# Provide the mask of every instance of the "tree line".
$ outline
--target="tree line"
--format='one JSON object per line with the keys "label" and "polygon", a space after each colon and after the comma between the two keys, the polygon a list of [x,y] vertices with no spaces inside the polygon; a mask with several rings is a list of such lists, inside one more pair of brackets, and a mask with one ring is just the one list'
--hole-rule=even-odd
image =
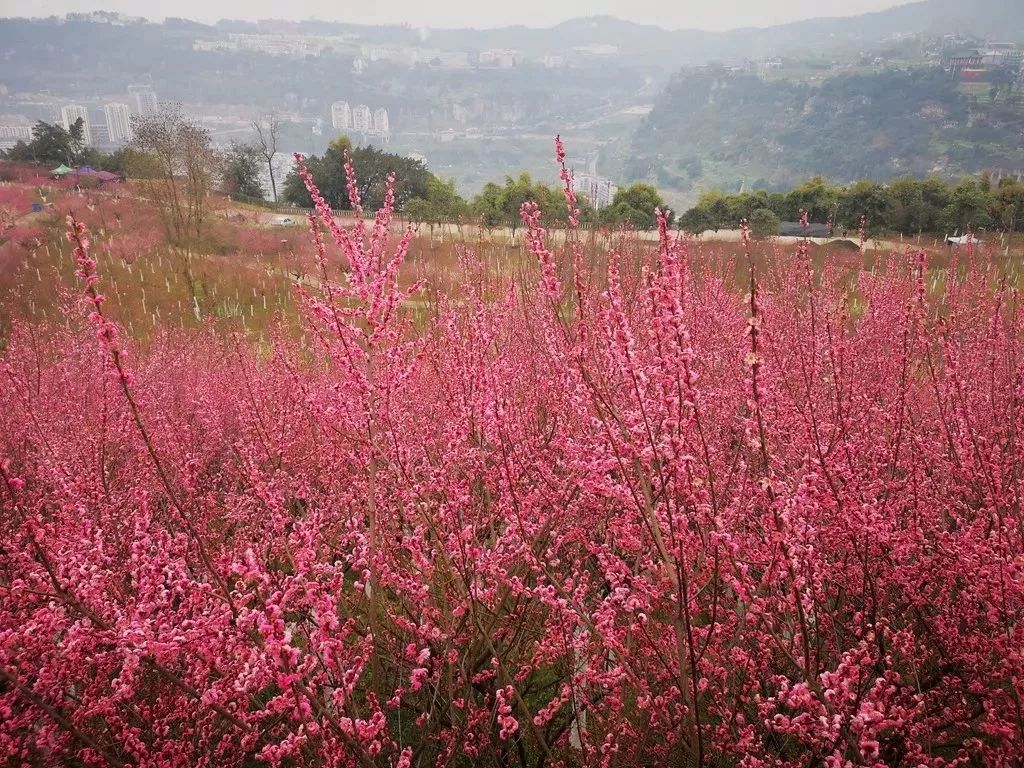
{"label": "tree line", "polygon": [[124,173],[125,167],[126,150],[122,149],[109,154],[85,144],[85,125],[82,118],[78,118],[68,129],[61,125],[38,121],[32,128],[32,138],[27,142],[22,140],[0,155],[7,161],[43,165],[55,165],[64,164],[70,167],[88,165],[97,169],[120,173]]}
{"label": "tree line", "polygon": [[[85,145],[82,120],[67,128],[39,121],[29,142],[20,142],[4,154],[6,160],[44,164],[88,165],[137,178],[159,204],[170,241],[201,240],[208,196],[214,191],[257,201],[266,199],[260,175],[269,173],[273,195],[292,205],[311,208],[311,200],[299,174],[294,170],[278,185],[276,170],[278,124],[273,115],[253,122],[254,140],[217,149],[207,131],[173,105],[164,105],[157,114],[132,117],[133,138],[126,147],[110,154]],[[995,230],[1017,233],[1024,225],[1024,184],[1013,177],[995,178],[986,172],[951,182],[938,178],[899,177],[885,184],[864,180],[845,186],[815,176],[787,192],[752,191],[732,195],[709,190],[674,223],[693,233],[736,227],[741,219],[748,220],[756,236],[777,235],[781,222],[796,222],[805,210],[812,222],[830,225],[836,233],[856,231],[863,220],[868,232],[937,233]],[[488,227],[519,227],[519,210],[525,201],[538,202],[549,225],[565,222],[567,213],[562,190],[522,174],[486,184],[478,194],[468,199],[458,193],[454,180],[443,180],[431,172],[423,161],[386,152],[373,146],[355,147],[346,135],[336,138],[322,156],[309,156],[304,161],[332,209],[351,209],[344,171],[344,153],[348,151],[358,174],[358,191],[365,210],[375,210],[383,205],[388,173],[396,175],[396,209],[412,221],[432,227],[445,222],[474,221]],[[618,189],[610,205],[598,210],[583,195],[578,202],[583,223],[654,229],[659,208],[674,220],[657,188],[644,182]]]}
{"label": "tree line", "polygon": [[[364,209],[374,210],[383,205],[386,177],[390,171],[396,174],[396,209],[412,221],[433,227],[446,222],[475,221],[489,228],[507,226],[515,230],[520,226],[519,212],[524,202],[538,202],[548,224],[562,223],[568,218],[562,187],[547,185],[525,173],[506,177],[503,183],[490,182],[476,195],[468,199],[458,194],[454,178],[445,180],[432,173],[422,161],[387,153],[373,147],[353,147],[348,137],[342,136],[334,140],[322,156],[308,156],[304,161],[325,199],[336,210],[351,210],[343,167],[345,150],[349,152],[358,174],[358,189]],[[649,184],[637,183],[617,191],[611,204],[598,211],[583,195],[579,197],[580,221],[614,226],[626,224],[638,229],[651,229],[656,226],[657,210],[665,208],[665,202],[655,188]],[[312,202],[300,175],[294,170],[283,182],[283,201],[299,207],[311,207]]]}
{"label": "tree line", "polygon": [[1018,232],[1024,225],[1024,184],[1012,176],[995,180],[987,171],[952,183],[936,177],[920,179],[907,176],[897,178],[886,184],[864,180],[845,186],[829,182],[817,175],[787,192],[756,191],[730,195],[715,191],[705,192],[695,205],[680,216],[678,222],[681,228],[694,233],[735,228],[742,219],[748,220],[756,235],[777,235],[781,222],[796,222],[805,210],[811,222],[831,225],[835,232],[859,230],[862,220],[868,233],[897,232],[907,235],[992,230]]}
{"label": "tree line", "polygon": [[[272,197],[299,207],[313,206],[301,176],[294,170],[278,185],[277,170],[279,124],[273,114],[252,122],[254,140],[216,149],[207,131],[182,113],[176,105],[164,105],[157,114],[132,117],[132,141],[125,147],[110,154],[84,144],[84,125],[80,119],[69,128],[40,121],[33,129],[32,141],[18,143],[4,155],[7,160],[45,165],[89,166],[126,175],[140,181],[160,204],[169,238],[176,242],[202,238],[205,199],[211,191],[219,191],[239,199],[260,202],[267,200],[261,178],[265,171],[270,179]],[[475,221],[489,228],[508,226],[515,230],[520,226],[519,211],[525,201],[538,202],[548,224],[563,223],[568,216],[562,189],[531,178],[528,173],[506,177],[503,183],[491,182],[469,200],[458,193],[454,179],[445,180],[432,173],[423,161],[387,152],[372,146],[355,147],[347,136],[339,136],[322,156],[309,155],[304,161],[329,205],[336,210],[351,210],[344,170],[344,153],[348,152],[358,173],[357,187],[364,210],[376,210],[384,204],[388,174],[396,174],[396,209],[412,221],[432,227],[446,222]],[[582,194],[577,202],[583,223],[650,229],[656,227],[657,209],[665,209],[665,202],[653,185],[638,183],[618,190],[611,204],[598,211]]]}
{"label": "tree line", "polygon": [[[157,205],[169,242],[179,244],[200,241],[204,235],[209,197],[212,191],[259,201],[266,199],[260,176],[265,168],[269,171],[272,193],[276,199],[277,185],[275,176],[279,123],[273,114],[253,121],[254,141],[234,142],[226,148],[216,148],[208,131],[183,113],[176,104],[164,104],[156,114],[132,116],[132,137],[127,145],[113,152],[106,152],[86,145],[84,123],[81,117],[68,127],[39,120],[34,127],[30,141],[20,141],[0,156],[5,160],[49,167],[62,164],[72,167],[88,166],[132,177],[143,187],[145,196]],[[82,185],[91,183],[87,177],[80,180]]]}

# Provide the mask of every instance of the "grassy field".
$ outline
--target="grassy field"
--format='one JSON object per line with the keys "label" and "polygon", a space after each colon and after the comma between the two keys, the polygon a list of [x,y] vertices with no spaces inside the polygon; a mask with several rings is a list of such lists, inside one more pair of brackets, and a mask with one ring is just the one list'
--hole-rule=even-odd
{"label": "grassy field", "polygon": [[[135,338],[146,341],[157,328],[190,328],[207,325],[260,338],[278,328],[289,334],[303,334],[297,303],[299,289],[318,288],[320,277],[304,220],[298,215],[294,225],[276,226],[267,210],[216,199],[212,219],[203,243],[189,247],[171,246],[163,234],[158,210],[141,198],[131,185],[82,191],[36,179],[0,184],[0,206],[6,211],[4,229],[0,234],[0,329],[7,329],[16,317],[44,322],[65,315],[62,309],[76,290],[75,267],[65,235],[64,216],[71,211],[90,226],[110,314]],[[534,260],[523,247],[521,232],[485,231],[479,228],[446,226],[430,231],[423,226],[412,240],[409,258],[400,278],[407,284],[421,280],[426,287],[410,303],[420,311],[430,307],[437,294],[457,295],[464,278],[463,258],[478,259],[496,285],[524,279]],[[949,250],[927,239],[877,243],[878,252],[860,253],[841,243],[812,247],[819,267],[839,265],[854,271],[873,268],[880,254],[924,247],[933,267],[942,268],[952,256]],[[587,263],[593,266],[610,247],[639,257],[657,247],[647,235],[589,231],[580,234]],[[744,280],[743,249],[739,242],[707,241],[689,245],[696,262],[715,269],[726,269]],[[772,262],[776,281],[785,281],[787,257],[796,249],[792,243],[761,243],[755,248],[759,261]],[[994,252],[990,254],[1016,280],[1018,259]],[[393,227],[396,241],[405,225],[399,222]],[[32,212],[33,202],[44,206],[40,212]]]}

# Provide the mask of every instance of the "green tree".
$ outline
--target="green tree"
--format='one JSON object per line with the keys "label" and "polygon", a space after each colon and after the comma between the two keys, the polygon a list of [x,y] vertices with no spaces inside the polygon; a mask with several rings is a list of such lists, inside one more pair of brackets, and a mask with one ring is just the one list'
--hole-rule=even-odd
{"label": "green tree", "polygon": [[664,201],[654,186],[643,183],[637,183],[617,191],[611,205],[601,211],[601,220],[606,223],[613,224],[627,223],[637,229],[644,230],[654,229],[657,225],[657,214],[659,210],[666,210]]}
{"label": "green tree", "polygon": [[455,178],[443,180],[432,174],[427,178],[427,191],[426,198],[436,209],[440,216],[453,221],[469,214],[469,206],[466,200],[457,192]]}
{"label": "green tree", "polygon": [[944,210],[942,216],[942,221],[946,229],[964,232],[970,229],[976,231],[990,227],[993,223],[989,211],[990,197],[988,193],[984,191],[974,179],[966,178],[952,192],[949,203]]}
{"label": "green tree", "polygon": [[236,197],[248,198],[263,201],[265,197],[260,178],[261,156],[257,147],[245,143],[233,142],[229,149],[224,156],[224,166],[222,178],[223,192]]}
{"label": "green tree", "polygon": [[701,195],[698,201],[698,207],[704,211],[707,217],[709,228],[716,232],[722,228],[730,228],[739,224],[739,219],[733,219],[734,207],[724,195],[717,190],[711,190]]}
{"label": "green tree", "polygon": [[1013,183],[1000,186],[991,207],[994,218],[1010,232],[1016,232],[1024,223],[1024,185]]}
{"label": "green tree", "polygon": [[499,225],[502,220],[502,210],[501,206],[502,196],[502,187],[494,182],[488,182],[480,193],[474,197],[471,203],[471,212],[479,218],[482,225],[489,230]]}
{"label": "green tree", "polygon": [[730,212],[733,217],[733,221],[738,222],[743,219],[752,220],[754,212],[760,209],[770,209],[769,194],[763,190],[755,190],[754,192],[744,193],[730,197],[729,202]]}
{"label": "green tree", "polygon": [[445,181],[431,174],[427,181],[427,191],[425,197],[416,197],[408,200],[403,208],[403,213],[413,222],[425,224],[429,227],[432,242],[435,227],[446,222],[454,222],[458,223],[470,213],[470,206],[457,192],[454,179]]}
{"label": "green tree", "polygon": [[40,121],[32,128],[32,138],[29,143],[19,142],[6,153],[5,157],[13,161],[52,165],[65,164],[71,166],[80,164],[84,148],[84,123],[80,117],[68,130],[61,126]]}
{"label": "green tree", "polygon": [[756,237],[762,238],[777,235],[781,224],[779,217],[771,210],[767,208],[759,208],[751,213],[749,220],[750,229],[752,234]]}
{"label": "green tree", "polygon": [[499,199],[499,205],[503,219],[507,222],[511,229],[514,238],[517,229],[521,222],[520,213],[523,204],[528,201],[532,202],[539,201],[540,196],[537,186],[533,183],[529,174],[524,172],[517,178],[507,177]]}
{"label": "green tree", "polygon": [[929,213],[929,208],[925,201],[921,182],[911,177],[904,176],[891,181],[888,190],[891,203],[890,223],[892,228],[897,231],[905,234],[920,232],[926,229],[925,223],[936,216],[937,212]]}
{"label": "green tree", "polygon": [[[363,209],[371,212],[382,207],[385,198],[387,177],[391,173],[395,174],[395,200],[398,211],[409,200],[415,197],[426,197],[427,183],[431,175],[422,161],[386,152],[371,146],[354,148],[346,135],[333,140],[322,157],[310,156],[305,159],[305,163],[324,198],[333,209],[351,210],[344,168],[344,151],[348,148],[357,177],[357,189]],[[284,181],[282,198],[287,202],[302,207],[312,207],[312,202],[301,176],[293,170]]]}
{"label": "green tree", "polygon": [[[472,210],[481,220],[485,227],[492,228],[500,223],[510,227],[514,236],[521,223],[520,211],[525,202],[536,202],[542,211],[542,221],[548,224],[565,221],[567,217],[566,203],[562,192],[532,179],[529,174],[524,172],[517,177],[506,176],[504,186],[489,182],[481,192],[472,199]],[[588,202],[580,201],[581,212],[590,212],[592,209]]]}
{"label": "green tree", "polygon": [[716,223],[709,211],[703,206],[698,205],[688,210],[680,216],[678,223],[680,227],[686,231],[696,235],[699,235],[708,230],[716,229]]}
{"label": "green tree", "polygon": [[838,203],[840,223],[849,228],[858,228],[863,217],[869,231],[878,232],[890,229],[892,224],[893,206],[889,191],[881,185],[867,180],[863,180],[855,183],[842,192]]}
{"label": "green tree", "polygon": [[820,176],[815,176],[796,187],[786,196],[785,209],[780,215],[786,220],[795,221],[799,219],[801,210],[807,211],[811,221],[818,222],[825,222],[829,217],[834,215],[842,192],[840,187],[827,181]]}

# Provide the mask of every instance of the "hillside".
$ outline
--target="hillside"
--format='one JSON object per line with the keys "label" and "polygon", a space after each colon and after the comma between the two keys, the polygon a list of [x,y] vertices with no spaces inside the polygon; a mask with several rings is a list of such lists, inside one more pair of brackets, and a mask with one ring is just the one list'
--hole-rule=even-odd
{"label": "hillside", "polygon": [[257,23],[222,22],[218,27],[235,31],[280,30],[284,25],[297,31],[357,34],[383,43],[412,44],[427,42],[433,46],[461,50],[496,48],[516,49],[530,55],[570,50],[581,45],[615,45],[618,58],[660,69],[719,60],[841,50],[854,51],[866,44],[872,46],[884,38],[916,34],[950,34],[1024,41],[1024,14],[1018,0],[978,0],[969,4],[958,0],[922,0],[882,11],[845,17],[822,17],[765,28],[744,27],[720,33],[691,28],[672,30],[650,24],[641,24],[605,15],[574,19],[546,28],[517,25],[487,29],[440,29],[421,32],[405,27],[371,27],[352,24],[266,21]]}
{"label": "hillside", "polygon": [[[191,50],[194,39],[211,40],[228,33],[339,35],[367,44],[408,46],[423,45],[444,50],[474,52],[493,48],[514,50],[527,57],[566,53],[585,46],[614,46],[616,56],[603,59],[606,65],[647,67],[652,75],[667,74],[681,66],[768,56],[848,53],[874,48],[880,41],[898,36],[951,34],[1024,42],[1024,13],[1018,0],[978,0],[969,4],[956,0],[925,0],[878,12],[838,18],[817,18],[765,28],[740,28],[722,33],[692,29],[671,30],[606,16],[573,19],[544,29],[519,25],[487,29],[414,30],[406,26],[376,26],[331,22],[263,20],[258,22],[224,20],[213,26],[170,18],[162,24],[142,23],[116,26],[53,18],[36,20],[0,19],[0,44],[8,55],[0,82],[10,87],[54,87],[54,76],[60,86],[93,86],[96,80],[127,81],[127,71],[151,76],[172,91],[175,76],[208,93],[211,100],[227,96],[215,90],[222,59]],[[265,72],[251,57],[245,57],[248,77],[240,81],[241,71],[225,72],[234,87],[259,88],[264,98],[287,97],[300,100],[314,95],[324,68],[336,77],[339,67],[329,59],[306,58],[299,66],[315,83],[299,88],[290,88],[293,79]],[[176,65],[170,73],[163,70],[172,61]]]}
{"label": "hillside", "polygon": [[952,176],[985,168],[1021,169],[1024,163],[1020,140],[1024,119],[1019,88],[992,103],[988,96],[966,95],[941,68],[862,74],[840,74],[815,85],[785,81],[766,82],[753,76],[718,69],[682,72],[671,81],[636,134],[627,175],[654,180],[683,196],[709,184],[728,189],[745,184],[777,189],[817,173],[843,182],[864,178],[883,180],[903,174]]}

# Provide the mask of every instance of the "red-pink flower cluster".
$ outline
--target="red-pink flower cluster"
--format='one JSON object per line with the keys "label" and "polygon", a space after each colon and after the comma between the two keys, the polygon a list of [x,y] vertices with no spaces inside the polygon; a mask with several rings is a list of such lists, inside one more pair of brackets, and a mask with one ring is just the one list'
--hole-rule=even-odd
{"label": "red-pink flower cluster", "polygon": [[[204,332],[161,336],[126,362],[124,346],[72,329],[16,326],[0,360],[0,756],[10,765],[423,766],[1013,766],[1024,752],[1024,528],[1020,466],[1024,466],[1024,325],[1017,292],[978,259],[930,281],[925,257],[892,257],[870,272],[852,272],[775,252],[751,252],[744,285],[664,227],[654,251],[623,243],[604,270],[581,271],[581,245],[549,243],[532,205],[523,211],[538,269],[531,281],[500,281],[467,253],[465,286],[423,308],[421,289],[398,284],[410,235],[392,243],[385,210],[367,233],[341,230],[306,175],[320,220],[311,219],[321,272],[318,289],[304,294],[314,348],[279,338],[268,351]],[[94,323],[107,325],[85,227],[73,218],[68,227]],[[564,293],[558,272],[573,268],[573,291]]]}

